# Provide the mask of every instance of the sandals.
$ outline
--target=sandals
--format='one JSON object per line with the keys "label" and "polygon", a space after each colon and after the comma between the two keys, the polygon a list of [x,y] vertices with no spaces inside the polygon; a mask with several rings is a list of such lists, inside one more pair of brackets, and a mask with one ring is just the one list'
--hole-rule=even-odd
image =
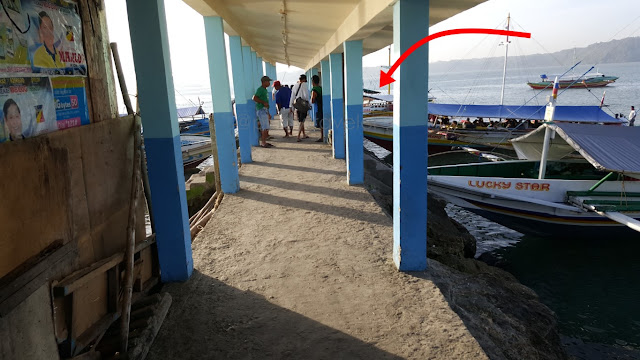
{"label": "sandals", "polygon": [[301,139],[299,138],[298,137],[297,142],[301,142]]}
{"label": "sandals", "polygon": [[323,142],[323,139],[319,139],[314,142]]}
{"label": "sandals", "polygon": [[266,143],[266,145],[260,145],[260,147],[266,148],[270,148],[275,146],[269,143]]}

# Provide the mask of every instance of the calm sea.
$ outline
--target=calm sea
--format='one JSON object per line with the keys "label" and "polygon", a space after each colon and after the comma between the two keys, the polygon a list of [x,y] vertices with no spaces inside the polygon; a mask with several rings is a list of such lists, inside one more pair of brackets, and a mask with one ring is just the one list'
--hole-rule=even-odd
{"label": "calm sea", "polygon": [[[609,238],[590,242],[579,238],[538,238],[526,236],[468,212],[450,205],[448,213],[468,228],[478,241],[478,256],[486,252],[498,260],[498,265],[513,274],[524,284],[535,290],[542,301],[556,313],[562,334],[578,341],[609,345],[616,348],[640,350],[640,255],[640,234],[634,239]],[[597,70],[605,75],[621,77],[615,83],[603,88],[561,90],[558,105],[599,105],[605,90],[605,110],[611,114],[620,113],[628,116],[631,105],[640,107],[640,63],[602,64]],[[431,73],[429,81],[430,93],[439,103],[498,104],[501,98],[502,68],[493,70],[471,71],[456,68],[445,74]],[[567,68],[560,67],[530,68],[508,71],[505,90],[505,105],[543,105],[551,92],[532,90],[526,85],[526,81],[538,81],[540,74],[562,74]],[[205,102],[205,111],[211,111],[211,97],[207,88],[195,86],[179,91],[185,96],[176,95],[178,105],[189,106],[189,100],[195,102],[198,97]],[[615,357],[609,349],[597,349],[588,359],[627,358],[640,358],[640,351],[628,357]],[[589,67],[577,67],[576,73],[583,74]]]}

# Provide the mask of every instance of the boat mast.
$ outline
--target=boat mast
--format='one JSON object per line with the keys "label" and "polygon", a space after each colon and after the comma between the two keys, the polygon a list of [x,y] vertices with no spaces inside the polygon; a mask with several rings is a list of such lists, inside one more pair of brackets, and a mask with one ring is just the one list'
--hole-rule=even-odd
{"label": "boat mast", "polygon": [[[500,105],[503,105],[504,95],[505,86],[506,74],[507,66],[508,46],[510,41],[509,40],[509,35],[508,37],[507,35],[505,43],[504,41],[505,49],[504,65],[503,72],[502,87]],[[510,30],[510,14],[509,12],[507,19],[507,24],[506,31]]]}
{"label": "boat mast", "polygon": [[539,172],[538,179],[545,179],[546,168],[551,139],[554,138],[555,134],[554,130],[550,127],[553,123],[555,112],[556,102],[559,86],[558,77],[556,76],[555,78],[553,90],[546,108],[545,115],[545,134],[542,151]]}

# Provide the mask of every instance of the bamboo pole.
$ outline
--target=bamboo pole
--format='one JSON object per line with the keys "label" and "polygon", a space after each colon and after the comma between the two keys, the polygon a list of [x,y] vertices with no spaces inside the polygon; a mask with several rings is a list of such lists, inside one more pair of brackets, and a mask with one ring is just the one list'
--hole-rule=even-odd
{"label": "bamboo pole", "polygon": [[110,44],[118,78],[124,102],[127,109],[127,113],[131,116],[134,112],[128,93],[126,82],[124,80],[124,76],[122,70],[121,64],[117,47],[117,43],[111,42]]}
{"label": "bamboo pole", "polygon": [[[113,42],[110,44],[118,78],[124,102],[127,109],[127,113],[130,115],[134,114],[127,88],[126,81],[124,77],[118,51],[117,47],[117,43]],[[143,186],[147,207],[147,211],[149,215],[152,231],[152,233],[155,233],[155,226],[152,208],[151,200],[150,185],[146,160],[146,152],[144,148],[144,144],[142,141],[141,156],[141,166]],[[136,94],[136,113],[139,114],[139,102]]]}
{"label": "bamboo pole", "polygon": [[222,194],[221,185],[219,161],[217,145],[217,137],[215,127],[215,122],[213,114],[210,114],[209,119],[209,124],[211,141],[212,149],[212,156],[214,161],[215,181],[216,191],[220,194]]}
{"label": "bamboo pole", "polygon": [[138,117],[134,123],[134,151],[132,184],[130,200],[129,215],[129,220],[127,228],[127,241],[125,255],[125,273],[123,290],[124,291],[121,309],[121,320],[120,327],[121,333],[120,344],[121,356],[127,357],[130,316],[133,287],[135,239],[136,215],[137,202],[139,191],[140,175],[141,141],[141,125]]}

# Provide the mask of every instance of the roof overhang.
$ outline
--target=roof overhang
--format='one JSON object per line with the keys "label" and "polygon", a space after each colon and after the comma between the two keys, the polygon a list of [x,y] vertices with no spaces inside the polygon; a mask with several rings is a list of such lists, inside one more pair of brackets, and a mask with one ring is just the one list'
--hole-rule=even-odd
{"label": "roof overhang", "polygon": [[[267,62],[274,64],[277,62],[306,69],[316,66],[332,52],[342,52],[342,43],[351,40],[363,40],[363,50],[365,55],[378,50],[392,43],[393,39],[393,5],[397,0],[322,0],[318,2],[310,2],[306,0],[185,0],[183,1],[203,16],[219,16],[223,18],[225,31],[230,36],[238,35],[242,37],[244,45],[249,45]],[[487,0],[430,0],[429,26],[433,25]]]}

